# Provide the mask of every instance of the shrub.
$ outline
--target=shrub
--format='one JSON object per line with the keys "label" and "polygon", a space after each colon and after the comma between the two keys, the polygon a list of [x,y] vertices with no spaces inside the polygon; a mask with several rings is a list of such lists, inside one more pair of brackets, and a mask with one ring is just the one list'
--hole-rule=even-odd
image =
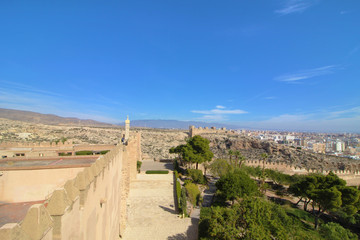
{"label": "shrub", "polygon": [[200,184],[206,184],[207,182],[206,178],[203,174],[201,170],[193,169],[189,169],[187,170],[190,177],[192,178],[193,182]]}
{"label": "shrub", "polygon": [[146,171],[146,174],[167,174],[170,172],[167,170],[150,170]]}
{"label": "shrub", "polygon": [[358,239],[356,234],[353,233],[349,230],[344,228],[340,225],[336,223],[332,222],[329,222],[329,223],[321,225],[320,232],[321,236],[328,240],[354,240]]}
{"label": "shrub", "polygon": [[141,161],[137,161],[137,170],[139,173],[142,165],[142,162]]}
{"label": "shrub", "polygon": [[58,154],[60,156],[70,156],[73,154],[70,152],[63,152]]}
{"label": "shrub", "polygon": [[103,155],[109,152],[111,150],[103,150],[105,151],[100,151],[100,154]]}
{"label": "shrub", "polygon": [[193,205],[194,206],[198,205],[200,198],[200,193],[199,189],[197,185],[193,183],[187,183],[185,186],[187,193],[187,195],[190,201]]}

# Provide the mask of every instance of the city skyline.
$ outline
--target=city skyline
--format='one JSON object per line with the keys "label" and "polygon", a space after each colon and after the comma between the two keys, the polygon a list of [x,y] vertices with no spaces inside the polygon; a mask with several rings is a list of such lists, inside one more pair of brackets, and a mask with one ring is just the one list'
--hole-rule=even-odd
{"label": "city skyline", "polygon": [[269,129],[303,131],[346,132],[360,132],[360,67],[360,3],[354,0],[345,2],[313,0],[263,1],[254,2],[180,1],[169,1],[95,2],[70,2],[0,3],[0,14],[2,38],[0,38],[0,107],[89,119],[119,124],[129,115],[131,119],[157,119],[224,123],[256,129]]}

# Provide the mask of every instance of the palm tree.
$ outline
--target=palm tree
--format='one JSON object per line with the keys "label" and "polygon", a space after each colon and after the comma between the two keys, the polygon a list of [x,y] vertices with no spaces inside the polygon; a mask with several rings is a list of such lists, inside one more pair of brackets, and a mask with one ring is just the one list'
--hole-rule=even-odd
{"label": "palm tree", "polygon": [[235,153],[230,149],[228,152],[229,156],[230,164],[232,164],[232,155]]}
{"label": "palm tree", "polygon": [[262,176],[261,177],[261,185],[260,187],[264,193],[265,191],[264,187],[265,179],[265,162],[268,157],[269,156],[265,153],[263,153],[262,152],[261,157],[263,160]]}
{"label": "palm tree", "polygon": [[240,155],[239,158],[240,162],[239,160],[239,167],[240,169],[242,165],[246,158],[244,156]]}

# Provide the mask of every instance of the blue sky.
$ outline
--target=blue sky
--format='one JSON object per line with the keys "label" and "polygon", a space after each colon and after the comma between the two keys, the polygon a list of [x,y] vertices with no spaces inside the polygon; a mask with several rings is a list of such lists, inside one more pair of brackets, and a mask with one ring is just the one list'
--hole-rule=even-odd
{"label": "blue sky", "polygon": [[360,132],[360,0],[269,0],[239,1],[189,0],[135,1],[0,1],[0,107],[86,118],[115,123],[122,122],[128,114],[131,119],[161,119],[194,120],[230,123],[246,127],[269,129],[288,129],[302,131],[333,131]]}

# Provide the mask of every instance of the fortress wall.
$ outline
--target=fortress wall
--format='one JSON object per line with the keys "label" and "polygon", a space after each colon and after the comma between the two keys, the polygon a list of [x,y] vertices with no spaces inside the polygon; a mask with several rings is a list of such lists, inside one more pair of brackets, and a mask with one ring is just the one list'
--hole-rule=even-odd
{"label": "fortress wall", "polygon": [[60,187],[69,179],[75,178],[78,173],[85,168],[67,168],[65,169],[52,169],[30,170],[26,170],[4,171],[1,173],[3,174],[0,178],[0,202],[20,202],[35,201],[44,199],[52,193],[56,188]]}
{"label": "fortress wall", "polygon": [[192,137],[196,135],[211,133],[212,134],[238,134],[234,131],[232,130],[227,130],[224,128],[216,129],[215,127],[209,128],[201,128],[203,127],[195,128],[194,126],[190,126],[189,129],[189,133],[190,137]]}
{"label": "fortress wall", "polygon": [[140,134],[130,136],[128,147],[122,145],[118,146],[105,155],[101,156],[91,166],[79,172],[75,178],[66,182],[63,187],[56,189],[44,204],[32,205],[23,221],[19,224],[5,224],[0,230],[0,239],[18,239],[20,235],[22,239],[44,239],[55,240],[79,239],[83,240],[102,239],[119,239],[126,226],[126,201],[129,193],[130,183],[130,177],[136,175],[136,162],[139,158]]}
{"label": "fortress wall", "polygon": [[[279,163],[265,162],[264,168],[270,169],[277,170],[286,174],[292,175],[295,174],[301,174],[318,173],[327,174],[330,172],[325,170],[323,171],[301,168],[286,164],[283,163]],[[360,171],[340,170],[336,170],[338,171],[332,171],[340,178],[347,181],[347,185],[354,186],[356,186],[360,185]],[[258,166],[262,168],[263,166],[263,162],[262,160],[254,161],[248,160],[244,162],[248,166],[256,167]]]}

